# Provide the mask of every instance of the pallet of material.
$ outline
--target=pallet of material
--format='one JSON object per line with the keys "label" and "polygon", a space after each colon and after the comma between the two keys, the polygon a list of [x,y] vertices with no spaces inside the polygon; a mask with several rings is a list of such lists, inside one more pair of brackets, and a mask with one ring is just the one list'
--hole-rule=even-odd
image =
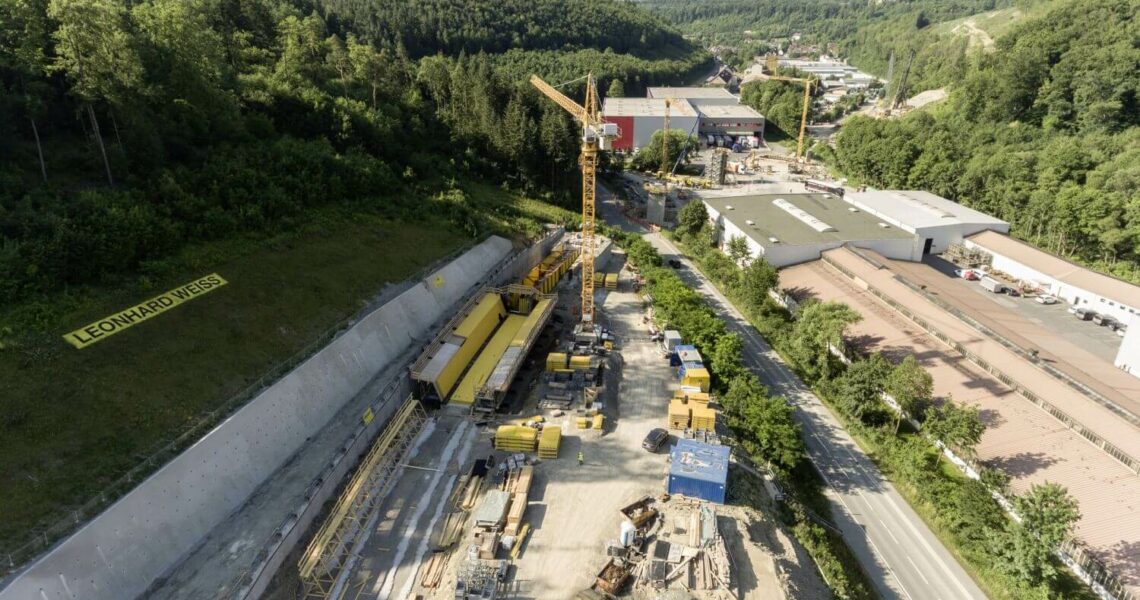
{"label": "pallet of material", "polygon": [[538,449],[538,457],[545,458],[553,459],[558,458],[559,454],[561,435],[561,428],[556,426],[547,426],[542,431],[539,438]]}
{"label": "pallet of material", "polygon": [[548,353],[546,361],[546,371],[553,371],[561,369],[565,369],[568,361],[568,355],[565,353]]}
{"label": "pallet of material", "polygon": [[691,411],[692,411],[691,428],[695,430],[702,430],[711,431],[715,430],[716,418],[716,411],[708,407],[707,405],[693,404]]}
{"label": "pallet of material", "polygon": [[605,274],[604,283],[606,290],[616,290],[618,286],[618,281],[619,275],[616,273],[609,273]]}
{"label": "pallet of material", "polygon": [[494,444],[495,449],[516,452],[532,452],[535,450],[538,432],[532,427],[509,425],[503,425],[498,428],[495,435]]}
{"label": "pallet of material", "polygon": [[690,407],[680,400],[674,400],[670,402],[668,413],[668,425],[670,429],[683,430],[689,427],[690,417],[691,412]]}
{"label": "pallet of material", "polygon": [[569,357],[569,368],[574,370],[587,369],[591,368],[592,357],[587,355],[574,355]]}
{"label": "pallet of material", "polygon": [[546,409],[559,409],[566,410],[573,402],[573,396],[569,394],[547,394],[539,403],[539,408]]}
{"label": "pallet of material", "polygon": [[503,534],[512,536],[517,535],[521,527],[527,504],[528,493],[524,492],[519,492],[512,495],[511,505],[508,512],[506,526]]}

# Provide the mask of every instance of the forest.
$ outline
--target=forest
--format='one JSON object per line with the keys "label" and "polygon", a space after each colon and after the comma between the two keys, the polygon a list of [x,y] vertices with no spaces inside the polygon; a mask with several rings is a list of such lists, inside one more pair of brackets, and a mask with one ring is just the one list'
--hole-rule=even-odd
{"label": "forest", "polygon": [[897,120],[851,119],[844,124],[837,142],[837,167],[851,178],[875,187],[924,189],[1011,221],[1013,233],[1055,253],[1080,260],[1133,281],[1140,281],[1140,53],[1136,3],[1125,0],[1072,0],[1021,24],[996,40],[997,52],[975,55],[965,76],[953,89],[949,100],[933,110],[919,112]]}
{"label": "forest", "polygon": [[205,0],[11,0],[0,4],[0,199],[0,305],[13,306],[78,285],[96,284],[161,269],[163,259],[189,243],[295,227],[313,207],[339,203],[401,219],[447,218],[471,234],[478,234],[478,211],[459,202],[433,207],[431,198],[466,177],[501,183],[556,201],[571,202],[577,182],[575,129],[567,115],[524,83],[532,71],[557,84],[580,77],[591,68],[602,81],[620,80],[632,91],[651,83],[681,83],[693,71],[707,69],[708,56],[654,16],[624,2],[587,0],[511,2],[392,2],[378,3]]}

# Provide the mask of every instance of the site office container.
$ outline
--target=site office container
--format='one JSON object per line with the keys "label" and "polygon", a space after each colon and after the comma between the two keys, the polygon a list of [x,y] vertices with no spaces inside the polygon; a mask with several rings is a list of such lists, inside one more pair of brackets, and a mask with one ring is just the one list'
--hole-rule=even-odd
{"label": "site office container", "polygon": [[672,451],[668,488],[669,494],[678,494],[715,503],[724,503],[726,494],[728,467],[730,449],[726,446],[715,446],[688,439],[681,439]]}
{"label": "site office container", "polygon": [[678,370],[678,376],[680,379],[684,379],[687,373],[697,369],[706,370],[702,362],[692,361],[685,362],[684,360]]}

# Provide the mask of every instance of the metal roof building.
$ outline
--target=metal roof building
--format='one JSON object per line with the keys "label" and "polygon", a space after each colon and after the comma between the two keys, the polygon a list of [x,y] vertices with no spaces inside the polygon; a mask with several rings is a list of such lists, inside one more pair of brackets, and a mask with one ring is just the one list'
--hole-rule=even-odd
{"label": "metal roof building", "polygon": [[671,452],[671,462],[668,483],[668,492],[716,503],[725,503],[730,448],[726,446],[715,446],[688,439],[680,439]]}
{"label": "metal roof building", "polygon": [[698,109],[700,113],[699,134],[729,135],[735,136],[744,135],[763,135],[765,120],[764,116],[750,106],[739,104],[731,105],[700,105]]}
{"label": "metal roof building", "polygon": [[876,190],[844,194],[844,200],[859,209],[885,222],[915,234],[923,244],[924,254],[936,254],[944,252],[951,243],[961,243],[965,237],[984,231],[990,230],[1004,233],[1009,231],[1009,223],[925,191]]}
{"label": "metal roof building", "polygon": [[739,98],[723,87],[648,87],[647,92],[647,97],[653,99],[677,98],[686,100],[699,108],[706,106],[725,105],[739,105]]}
{"label": "metal roof building", "polygon": [[1108,315],[1125,324],[1140,313],[1140,286],[1091,270],[1046,252],[1026,243],[995,232],[987,231],[968,237],[964,245],[989,253],[993,257],[992,267],[1024,281],[1035,283],[1050,293],[1070,303],[1095,312]]}
{"label": "metal roof building", "polygon": [[823,251],[840,247],[847,243],[874,250],[890,258],[917,260],[921,258],[922,246],[914,234],[857,209],[837,197],[826,194],[776,194],[716,197],[701,197],[715,227],[718,244],[725,250],[730,239],[740,235],[747,240],[751,256],[762,256],[774,266],[781,267],[818,259]]}
{"label": "metal roof building", "polygon": [[[602,109],[604,121],[617,124],[619,129],[619,137],[612,142],[615,150],[633,150],[646,146],[651,142],[652,134],[664,128],[665,98],[629,98],[614,97],[605,99]],[[670,106],[670,128],[687,132],[695,131],[699,116],[695,108],[686,99],[674,99]]]}

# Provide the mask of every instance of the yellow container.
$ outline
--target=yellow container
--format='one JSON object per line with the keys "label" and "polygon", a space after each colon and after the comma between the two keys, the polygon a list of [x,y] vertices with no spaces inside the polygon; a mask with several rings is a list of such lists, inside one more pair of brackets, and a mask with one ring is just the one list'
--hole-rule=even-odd
{"label": "yellow container", "polygon": [[574,355],[569,357],[569,367],[574,370],[587,369],[591,366],[591,357],[583,355]]}
{"label": "yellow container", "polygon": [[568,356],[564,353],[549,353],[546,362],[546,371],[554,371],[563,369],[567,366]]}
{"label": "yellow container", "polygon": [[687,370],[685,375],[680,382],[683,387],[697,387],[703,392],[708,392],[710,388],[710,375],[707,369],[702,368]]}

